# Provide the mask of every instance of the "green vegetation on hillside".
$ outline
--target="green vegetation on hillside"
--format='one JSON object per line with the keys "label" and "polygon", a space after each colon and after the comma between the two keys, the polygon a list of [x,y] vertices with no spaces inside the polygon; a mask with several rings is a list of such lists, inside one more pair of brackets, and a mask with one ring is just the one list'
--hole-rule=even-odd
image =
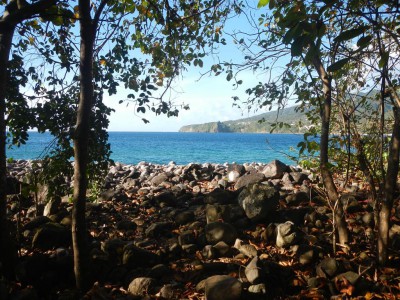
{"label": "green vegetation on hillside", "polygon": [[298,106],[293,106],[277,111],[273,111],[246,118],[221,122],[212,122],[201,124],[188,125],[180,128],[179,132],[208,132],[213,133],[220,132],[229,133],[233,132],[244,133],[261,133],[270,132],[273,128],[275,133],[304,133],[309,129],[311,125],[306,116],[305,112],[297,111]]}

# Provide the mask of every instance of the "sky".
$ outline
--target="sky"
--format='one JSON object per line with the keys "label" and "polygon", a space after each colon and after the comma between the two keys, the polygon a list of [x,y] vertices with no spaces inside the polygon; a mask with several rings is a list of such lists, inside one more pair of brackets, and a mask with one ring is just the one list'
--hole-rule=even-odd
{"label": "sky", "polygon": [[[115,96],[105,98],[105,104],[115,109],[115,111],[110,117],[109,131],[138,131],[161,132],[176,132],[183,126],[193,124],[198,124],[210,122],[233,120],[252,116],[256,113],[241,110],[237,106],[233,106],[233,96],[239,96],[244,99],[246,98],[245,89],[253,86],[260,81],[262,81],[261,75],[254,74],[248,70],[239,76],[244,81],[240,89],[236,89],[232,86],[233,82],[228,82],[224,73],[218,76],[201,76],[201,74],[209,70],[211,65],[217,62],[217,56],[215,55],[204,58],[204,64],[203,68],[193,67],[182,73],[182,76],[175,83],[170,95],[174,103],[189,105],[190,110],[185,110],[181,109],[178,117],[167,117],[163,115],[156,116],[154,113],[149,112],[145,114],[135,114],[135,106],[131,103],[127,106],[126,102],[119,104],[119,100],[125,97],[123,91]],[[239,61],[243,60],[243,56],[231,39],[226,35],[223,36],[227,39],[227,46],[220,47],[218,55],[221,60],[233,58]],[[245,18],[242,17],[229,20],[225,27],[229,30],[239,28],[242,30],[250,30],[247,22]],[[141,118],[145,118],[151,122],[145,125]],[[256,114],[262,113],[264,111],[258,111]]]}
{"label": "sky", "polygon": [[[183,79],[177,80],[174,85],[174,90],[170,92],[174,103],[189,105],[189,110],[180,109],[179,116],[169,118],[164,115],[157,116],[153,113],[149,112],[145,114],[136,114],[134,106],[131,102],[127,106],[126,102],[119,104],[120,95],[109,97],[105,99],[105,104],[115,109],[115,111],[110,117],[110,122],[109,131],[144,131],[167,132],[177,132],[183,125],[197,124],[209,122],[233,120],[242,118],[254,115],[254,112],[244,111],[236,106],[233,106],[233,96],[237,96],[246,97],[244,91],[245,87],[252,86],[251,82],[258,81],[258,75],[249,73],[242,74],[241,78],[245,80],[241,89],[234,89],[231,82],[229,82],[225,79],[226,75],[201,77],[197,69],[183,74]],[[141,118],[145,118],[151,122],[145,125]]]}

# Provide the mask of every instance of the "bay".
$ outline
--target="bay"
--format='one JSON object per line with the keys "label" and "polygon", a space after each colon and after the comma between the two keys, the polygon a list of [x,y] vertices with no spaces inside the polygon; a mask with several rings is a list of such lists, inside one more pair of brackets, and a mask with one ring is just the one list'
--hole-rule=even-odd
{"label": "bay", "polygon": [[[289,150],[294,147],[303,139],[303,135],[293,134],[272,134],[250,133],[193,133],[171,132],[109,132],[109,139],[111,146],[112,154],[111,158],[116,162],[128,164],[137,164],[140,160],[157,164],[166,164],[171,161],[181,164],[187,164],[191,162],[200,163],[223,163],[227,162],[246,163],[256,162],[265,163],[278,159],[288,164],[296,164],[286,154],[295,156],[296,152]],[[35,132],[29,132],[29,139],[26,145],[17,148],[7,149],[7,157],[15,159],[37,159],[43,152],[52,140],[52,136],[48,133],[42,134]]]}

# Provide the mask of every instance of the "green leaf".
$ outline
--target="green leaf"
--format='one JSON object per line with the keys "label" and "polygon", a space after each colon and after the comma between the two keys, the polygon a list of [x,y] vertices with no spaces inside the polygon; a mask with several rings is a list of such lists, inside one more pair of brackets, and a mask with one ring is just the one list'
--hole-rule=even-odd
{"label": "green leaf", "polygon": [[335,38],[335,42],[340,42],[350,40],[364,33],[368,27],[366,26],[362,26],[360,27],[344,31]]}
{"label": "green leaf", "polygon": [[369,45],[371,40],[372,40],[372,36],[370,35],[366,35],[368,36],[364,36],[360,38],[357,42],[357,46],[360,48],[364,48],[368,46]]}
{"label": "green leaf", "polygon": [[296,38],[293,42],[291,46],[291,53],[292,57],[299,56],[302,54],[303,47],[304,43],[304,39],[305,40],[303,36],[299,36],[301,37]]}
{"label": "green leaf", "polygon": [[270,0],[269,3],[269,8],[272,9],[275,7],[275,0]]}
{"label": "green leaf", "polygon": [[289,44],[292,40],[292,39],[296,37],[301,33],[301,29],[299,25],[300,23],[297,24],[292,28],[288,30],[282,40],[285,44]]}
{"label": "green leaf", "polygon": [[383,52],[381,56],[381,58],[379,62],[379,68],[383,68],[386,64],[387,65],[389,58],[389,52]]}
{"label": "green leaf", "polygon": [[257,7],[258,8],[264,7],[264,6],[268,5],[268,4],[270,0],[259,0]]}
{"label": "green leaf", "polygon": [[351,59],[349,58],[346,58],[339,60],[334,63],[327,68],[327,71],[330,72],[334,72],[339,70],[343,68],[346,63]]}

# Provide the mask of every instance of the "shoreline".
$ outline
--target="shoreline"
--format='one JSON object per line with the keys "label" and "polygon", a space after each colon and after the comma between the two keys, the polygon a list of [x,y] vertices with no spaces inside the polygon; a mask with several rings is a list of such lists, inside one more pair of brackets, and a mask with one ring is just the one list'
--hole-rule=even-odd
{"label": "shoreline", "polygon": [[[132,189],[130,188],[139,189],[143,187],[171,186],[178,187],[183,190],[194,190],[198,193],[205,192],[202,182],[206,183],[208,189],[220,188],[225,189],[231,186],[235,189],[239,189],[250,184],[255,183],[265,182],[274,186],[281,185],[281,181],[286,185],[285,190],[294,189],[294,185],[290,182],[301,183],[305,180],[312,180],[313,175],[310,171],[304,170],[298,166],[290,166],[278,160],[274,160],[268,163],[246,163],[242,164],[234,163],[202,163],[204,164],[191,163],[184,165],[179,165],[172,161],[167,164],[155,164],[143,161],[136,164],[130,164],[116,163],[109,166],[107,173],[104,178],[104,182],[100,188],[101,191],[106,191],[110,189]],[[8,178],[14,178],[20,182],[29,182],[28,178],[30,174],[40,172],[47,172],[42,168],[41,161],[35,160],[17,160],[7,163]],[[57,183],[73,189],[73,179],[64,175],[63,183]],[[34,164],[37,164],[37,169],[33,170]]]}

